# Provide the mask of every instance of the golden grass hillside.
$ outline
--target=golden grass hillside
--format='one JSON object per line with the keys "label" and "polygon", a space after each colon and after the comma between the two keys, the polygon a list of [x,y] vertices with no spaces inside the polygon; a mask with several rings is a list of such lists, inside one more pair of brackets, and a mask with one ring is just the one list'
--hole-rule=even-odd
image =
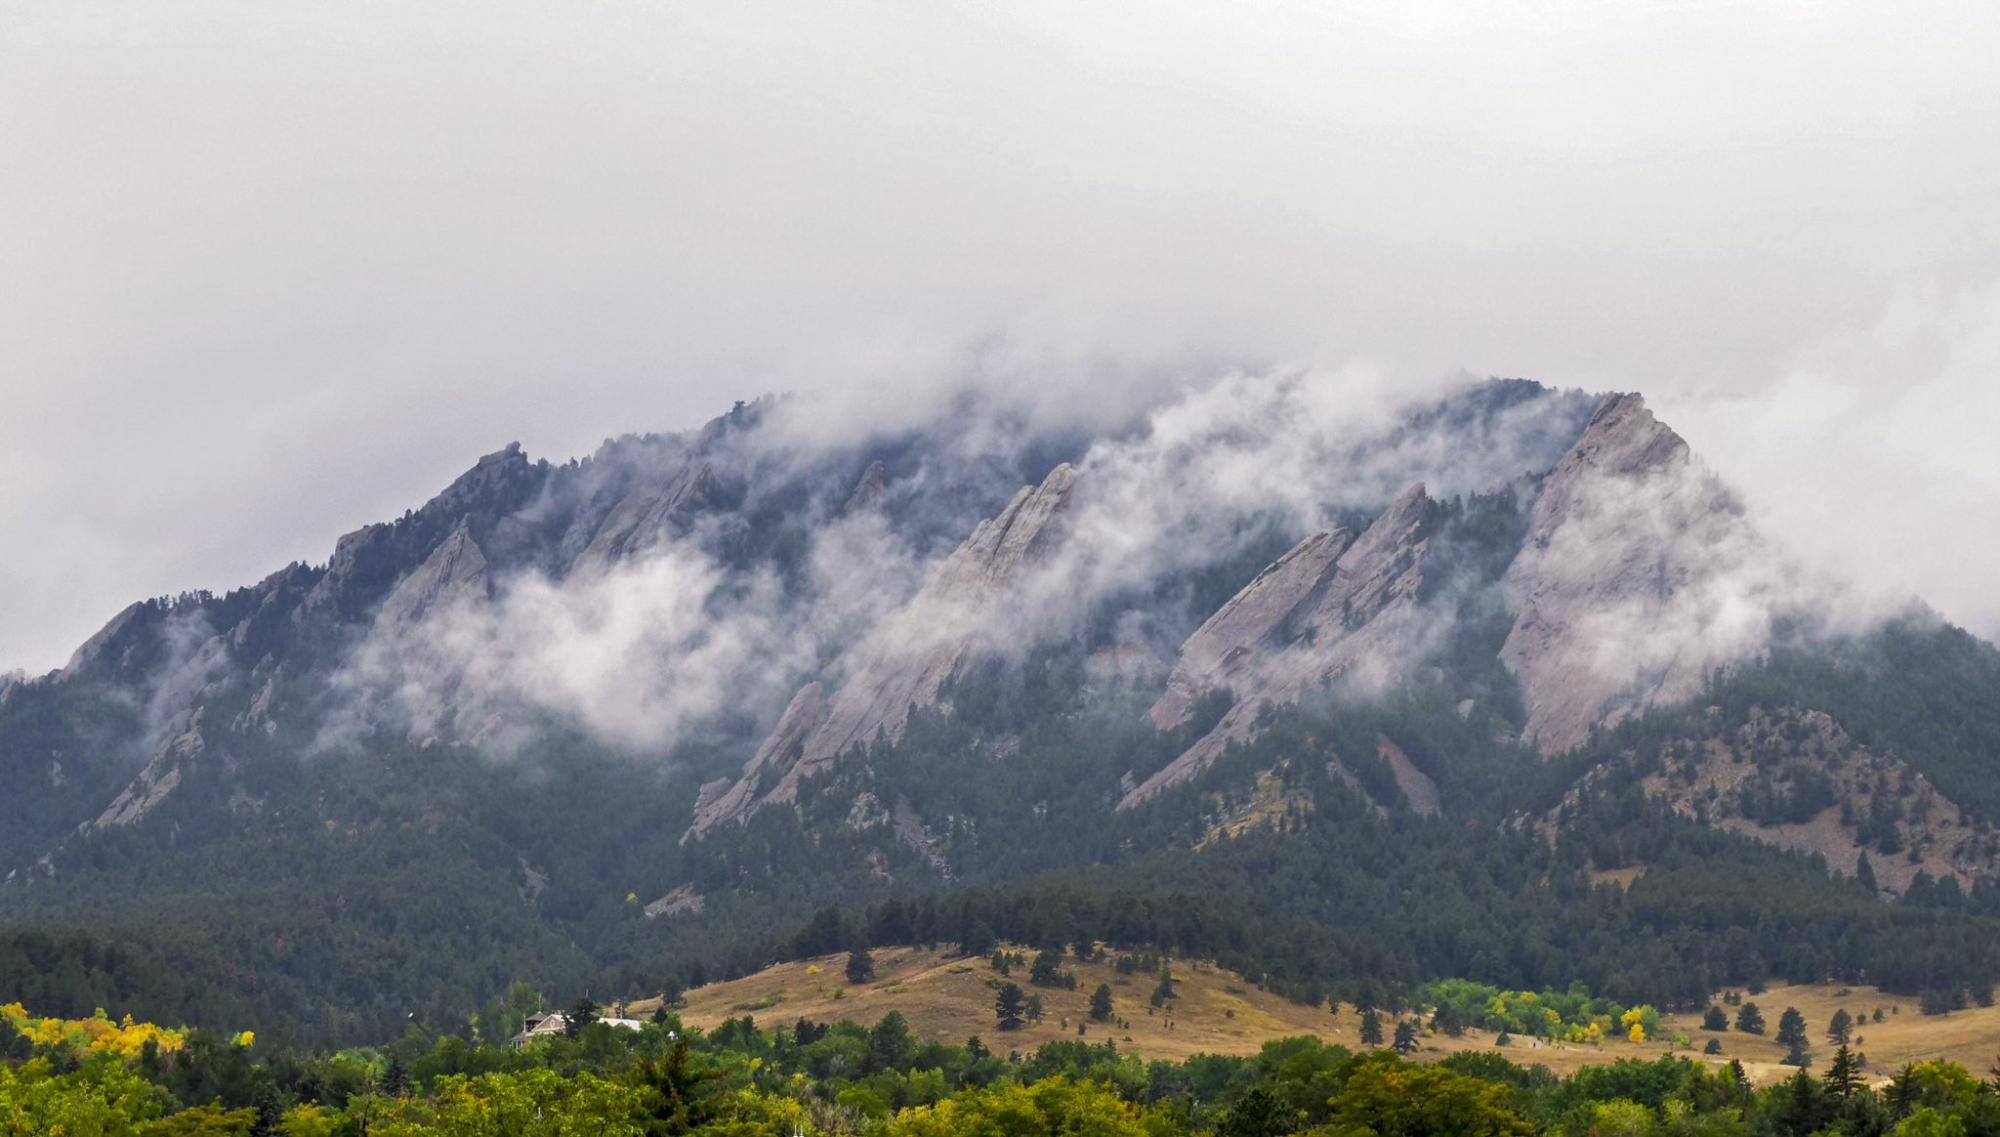
{"label": "golden grass hillside", "polygon": [[[1711,1038],[1720,1040],[1727,1056],[1738,1058],[1759,1082],[1786,1076],[1792,1071],[1779,1063],[1786,1049],[1773,1041],[1780,1015],[1788,1007],[1796,1007],[1806,1019],[1813,1070],[1823,1072],[1834,1049],[1825,1032],[1836,1010],[1844,1007],[1855,1020],[1851,1048],[1867,1056],[1870,1080],[1881,1081],[1906,1063],[1933,1058],[1956,1061],[1983,1078],[2000,1056],[2000,1007],[1975,1007],[1935,1017],[1920,1014],[1915,998],[1890,994],[1871,987],[1817,984],[1774,987],[1760,994],[1739,993],[1742,999],[1756,1003],[1767,1023],[1763,1036],[1746,1035],[1732,1029],[1738,1007],[1724,1005],[1733,1025],[1728,1032],[1701,1031],[1701,1013],[1674,1015],[1677,1029],[1692,1037],[1698,1050]],[[1878,1007],[1883,1013],[1882,1023],[1871,1021]]]}
{"label": "golden grass hillside", "polygon": [[[986,960],[919,948],[886,948],[875,951],[876,979],[850,986],[844,978],[844,954],[776,965],[753,975],[688,991],[678,1014],[690,1025],[709,1030],[725,1019],[749,1015],[768,1028],[798,1020],[874,1022],[892,1010],[903,1013],[917,1037],[956,1044],[975,1034],[996,1052],[1029,1051],[1058,1038],[1110,1041],[1146,1059],[1181,1060],[1198,1053],[1249,1054],[1271,1039],[1307,1034],[1359,1049],[1359,1019],[1350,1005],[1335,1013],[1294,1003],[1256,988],[1234,973],[1199,960],[1172,960],[1180,995],[1166,1011],[1149,1008],[1155,975],[1118,973],[1113,956],[1101,962],[1063,961],[1078,981],[1074,990],[1030,986],[1025,964],[1003,979]],[[1747,998],[1758,1003],[1769,1025],[1764,1036],[1702,1031],[1700,1012],[1667,1016],[1666,1037],[1637,1044],[1618,1038],[1598,1046],[1551,1044],[1517,1038],[1505,1053],[1521,1064],[1543,1064],[1560,1073],[1624,1058],[1652,1059],[1674,1052],[1697,1058],[1709,1039],[1719,1039],[1724,1053],[1707,1061],[1741,1060],[1754,1080],[1767,1083],[1790,1073],[1772,1036],[1784,1007],[1796,1006],[1807,1019],[1815,1070],[1822,1070],[1832,1050],[1824,1031],[1836,1008],[1846,1007],[1858,1021],[1854,1032],[1877,1080],[1909,1061],[1942,1056],[1982,1074],[2000,1057],[2000,1008],[1975,1008],[1943,1016],[1921,1016],[1914,1000],[1865,987],[1783,986]],[[1044,1017],[1013,1032],[998,1031],[993,1008],[997,987],[1010,979],[1043,999]],[[1495,1049],[1493,1034],[1473,1029],[1458,1039],[1425,1033],[1419,1057],[1439,1058],[1456,1051]],[[1099,983],[1109,984],[1114,996],[1114,1023],[1101,1025],[1088,1020],[1088,998]],[[651,1014],[655,1001],[630,1004],[628,1014]],[[1871,1021],[1879,1005],[1885,1021]]]}

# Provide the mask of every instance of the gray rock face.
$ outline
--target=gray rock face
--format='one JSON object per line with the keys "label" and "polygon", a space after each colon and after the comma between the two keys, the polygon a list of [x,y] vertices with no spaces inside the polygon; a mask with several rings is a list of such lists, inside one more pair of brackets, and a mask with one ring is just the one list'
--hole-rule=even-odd
{"label": "gray rock face", "polygon": [[123,609],[75,651],[59,674],[66,679],[87,672],[116,645],[125,631],[147,611],[148,605],[139,601]]}
{"label": "gray rock face", "polygon": [[1440,510],[1419,485],[1405,492],[1356,539],[1339,530],[1310,537],[1261,574],[1188,639],[1165,693],[1152,709],[1153,723],[1165,730],[1183,723],[1194,700],[1207,690],[1228,689],[1236,700],[1217,725],[1173,761],[1124,795],[1119,809],[1131,807],[1208,769],[1232,743],[1252,737],[1265,709],[1293,703],[1314,687],[1349,680],[1387,682],[1420,660],[1428,627],[1417,607],[1424,563]]}
{"label": "gray rock face", "polygon": [[421,565],[399,582],[383,603],[377,620],[392,629],[411,628],[431,613],[458,603],[487,599],[489,585],[487,560],[464,521],[446,538]]}
{"label": "gray rock face", "polygon": [[169,797],[178,786],[182,777],[182,764],[199,756],[206,746],[201,730],[202,718],[201,708],[177,717],[173,725],[175,730],[142,770],[85,829],[98,831],[133,824],[139,821]]}
{"label": "gray rock face", "polygon": [[146,765],[97,817],[82,828],[99,830],[134,823],[147,815],[171,794],[181,782],[183,766],[203,754],[209,744],[204,732],[206,701],[231,687],[237,681],[225,635],[213,635],[197,639],[206,626],[192,620],[178,626],[170,617],[169,629],[186,640],[186,650],[154,691],[146,709],[147,733],[143,743],[152,753]]}
{"label": "gray rock face", "polygon": [[1038,559],[1061,538],[1057,520],[1072,497],[1077,472],[1064,463],[1054,468],[1039,486],[1022,487],[1000,514],[983,522],[939,567],[913,598],[860,647],[845,682],[821,709],[818,683],[801,691],[735,785],[698,812],[692,833],[697,835],[726,820],[740,819],[764,804],[794,800],[800,781],[826,769],[843,752],[878,739],[898,739],[913,709],[934,705],[941,687],[976,649],[981,632],[993,621],[1011,583],[1026,565]]}
{"label": "gray rock face", "polygon": [[769,737],[763,742],[733,783],[725,779],[705,787],[696,804],[694,819],[686,837],[698,838],[722,821],[741,817],[754,808],[762,794],[800,760],[808,739],[825,715],[822,683],[816,681],[803,686],[792,698]]}
{"label": "gray rock face", "polygon": [[632,489],[609,512],[571,566],[574,572],[600,568],[653,547],[669,532],[670,523],[701,503],[714,488],[713,468],[705,463],[691,463],[660,483],[647,482]]}
{"label": "gray rock face", "polygon": [[1776,586],[1768,557],[1724,488],[1694,462],[1685,441],[1651,415],[1638,395],[1608,396],[1572,449],[1546,477],[1531,510],[1525,544],[1504,578],[1505,599],[1516,618],[1500,657],[1521,684],[1528,714],[1523,737],[1547,755],[1581,744],[1593,728],[1651,704],[1678,701],[1699,693],[1706,670],[1761,646],[1765,628],[1758,620],[1738,621],[1735,611],[1769,612],[1769,605],[1736,602]]}
{"label": "gray rock face", "polygon": [[292,619],[298,623],[305,623],[317,616],[338,617],[355,615],[342,604],[354,579],[367,575],[371,568],[390,561],[392,557],[388,549],[393,526],[377,523],[343,535],[338,540],[325,572],[300,604],[293,610]]}
{"label": "gray rock face", "polygon": [[473,467],[425,504],[423,511],[447,517],[457,516],[503,496],[509,496],[510,486],[515,488],[515,497],[522,486],[540,484],[543,472],[526,457],[517,441],[495,452],[482,456]]}
{"label": "gray rock face", "polygon": [[1337,573],[1337,560],[1353,542],[1354,534],[1345,528],[1310,536],[1266,569],[1205,622],[1184,642],[1164,692],[1149,711],[1155,727],[1165,731],[1181,724],[1201,694],[1229,683],[1230,674],[1253,667],[1259,650],[1288,644],[1302,635],[1302,623]]}

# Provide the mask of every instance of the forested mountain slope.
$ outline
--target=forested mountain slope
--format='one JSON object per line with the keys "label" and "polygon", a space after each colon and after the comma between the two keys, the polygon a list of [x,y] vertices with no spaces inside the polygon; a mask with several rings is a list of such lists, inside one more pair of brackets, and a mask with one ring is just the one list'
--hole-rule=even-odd
{"label": "forested mountain slope", "polygon": [[[2000,837],[2000,652],[1920,610],[1857,627],[1836,587],[1794,566],[1644,401],[1493,380],[1402,406],[1342,402],[1304,376],[1233,375],[1128,416],[1079,425],[976,394],[896,428],[855,426],[804,398],[748,403],[690,434],[615,438],[587,459],[552,465],[506,447],[406,516],[343,536],[324,565],[290,565],[251,587],[135,603],[50,675],[0,686],[0,923],[132,945],[134,969],[187,976],[221,1008],[315,1038],[373,1038],[412,1011],[459,1019],[518,980],[633,996],[852,942],[1100,940],[1205,953],[1297,997],[1365,978],[1405,984],[1457,974],[1525,988],[1584,980],[1616,997],[1670,1002],[1769,974],[1965,992],[2000,977]],[[37,988],[39,1001],[87,1001],[108,988],[86,967],[68,993]],[[194,1016],[177,987],[160,1005]]]}

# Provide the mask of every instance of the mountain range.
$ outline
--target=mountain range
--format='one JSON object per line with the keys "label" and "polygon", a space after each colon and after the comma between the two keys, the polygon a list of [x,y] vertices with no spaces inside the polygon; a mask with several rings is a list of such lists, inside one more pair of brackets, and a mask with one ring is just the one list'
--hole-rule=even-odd
{"label": "mountain range", "polygon": [[973,391],[896,425],[860,423],[806,396],[743,403],[695,432],[613,438],[588,458],[557,464],[498,449],[416,510],[340,537],[325,564],[290,564],[250,587],[135,602],[47,676],[0,681],[0,976],[54,1008],[124,999],[160,1017],[245,1014],[302,1040],[376,1037],[411,1015],[458,1022],[515,982],[633,997],[853,943],[1106,940],[1210,954],[1290,997],[1459,975],[1518,987],[1587,982],[1622,998],[1690,1003],[1723,982],[1840,977],[1973,999],[2000,970],[2000,652],[1918,605],[1874,606],[1787,555],[1643,398],[1488,379],[1422,398],[1361,398],[1307,374],[1233,374],[1082,423],[1039,411],[1028,398]]}

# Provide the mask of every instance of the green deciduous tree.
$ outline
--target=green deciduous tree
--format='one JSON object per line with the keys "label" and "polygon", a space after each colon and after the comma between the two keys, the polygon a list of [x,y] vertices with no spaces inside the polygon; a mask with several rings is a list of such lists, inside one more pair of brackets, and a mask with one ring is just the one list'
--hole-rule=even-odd
{"label": "green deciduous tree", "polygon": [[1534,1126],[1510,1108],[1511,1092],[1504,1086],[1462,1075],[1447,1069],[1410,1063],[1391,1055],[1379,1053],[1360,1059],[1342,1091],[1332,1099],[1332,1134],[1368,1134],[1374,1137],[1531,1137]]}

